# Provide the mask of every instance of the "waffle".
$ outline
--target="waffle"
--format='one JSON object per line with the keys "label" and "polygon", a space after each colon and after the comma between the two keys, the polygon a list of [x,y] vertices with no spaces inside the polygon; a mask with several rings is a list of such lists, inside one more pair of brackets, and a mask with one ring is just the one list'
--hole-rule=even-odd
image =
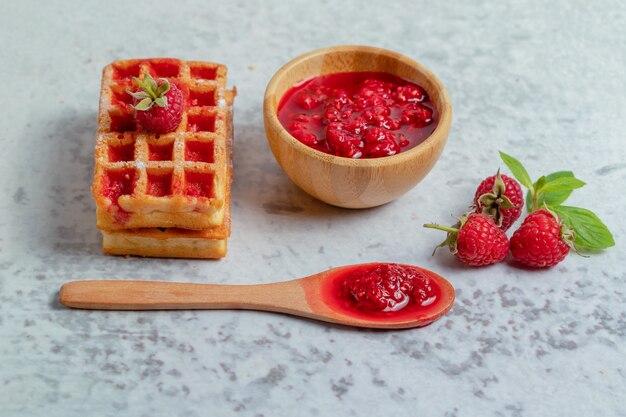
{"label": "waffle", "polygon": [[[231,179],[232,103],[235,91],[226,90],[226,66],[203,62],[190,62],[173,59],[117,60],[104,68],[100,99],[93,185],[92,190],[97,207],[97,226],[106,233],[105,240],[113,241],[121,236],[112,232],[123,230],[122,235],[132,233],[124,229],[161,228],[177,228],[202,230],[223,225]],[[131,77],[143,77],[147,72],[156,78],[164,77],[177,84],[185,96],[186,105],[179,127],[172,133],[156,135],[140,129],[135,122],[132,98],[125,89],[136,90]]]}
{"label": "waffle", "polygon": [[156,228],[147,228],[107,231],[102,229],[103,241],[103,251],[108,254],[115,255],[132,255],[150,257],[192,258],[215,259],[220,258],[226,255],[227,239],[230,234],[230,203],[228,200],[222,225],[204,230],[193,230],[173,228],[162,229]]}

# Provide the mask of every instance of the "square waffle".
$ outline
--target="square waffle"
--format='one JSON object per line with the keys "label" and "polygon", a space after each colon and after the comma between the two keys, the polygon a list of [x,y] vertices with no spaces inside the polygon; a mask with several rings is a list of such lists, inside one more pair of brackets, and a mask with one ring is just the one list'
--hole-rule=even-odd
{"label": "square waffle", "polygon": [[[235,92],[225,88],[227,68],[215,63],[183,61],[175,59],[117,60],[103,69],[95,158],[95,166],[92,190],[97,207],[97,226],[111,237],[113,231],[148,228],[181,228],[201,231],[224,224],[231,181],[232,104]],[[154,78],[167,78],[182,90],[186,103],[181,123],[174,132],[158,135],[139,129],[135,121],[132,97],[125,90],[136,90],[131,77],[142,77],[149,72]],[[176,234],[169,231],[168,236]]]}
{"label": "square waffle", "polygon": [[150,257],[192,258],[215,259],[226,256],[227,240],[230,234],[230,201],[227,202],[223,224],[219,226],[202,230],[193,230],[174,228],[148,228],[106,231],[102,229],[103,241],[103,251],[108,254],[115,255],[130,255]]}

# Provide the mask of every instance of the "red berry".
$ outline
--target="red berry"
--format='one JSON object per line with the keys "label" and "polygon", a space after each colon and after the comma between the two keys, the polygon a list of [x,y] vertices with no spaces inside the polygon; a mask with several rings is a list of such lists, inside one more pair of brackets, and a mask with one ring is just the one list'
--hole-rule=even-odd
{"label": "red berry", "polygon": [[137,84],[141,87],[141,90],[131,93],[134,98],[135,106],[135,116],[139,123],[148,131],[158,134],[168,133],[174,131],[181,123],[184,106],[184,99],[182,91],[174,83],[170,83],[167,79],[160,79],[156,82],[148,73],[143,80],[134,79]]}
{"label": "red berry", "polygon": [[348,125],[347,129],[351,131],[353,133],[357,135],[360,135],[365,132],[368,127],[368,124],[366,120],[361,116],[359,116],[348,123]]}
{"label": "red berry", "polygon": [[387,130],[383,128],[375,127],[371,127],[373,128],[369,128],[365,134],[365,143],[373,143],[380,142],[384,141],[389,138],[393,138],[393,134]]}
{"label": "red berry", "polygon": [[303,91],[295,96],[294,99],[299,105],[305,109],[309,110],[314,108],[321,104],[321,102],[317,96],[307,91]]}
{"label": "red berry", "polygon": [[363,149],[363,153],[365,157],[372,158],[391,156],[397,154],[400,150],[399,145],[392,139],[387,139],[383,141],[376,143],[366,143]]}
{"label": "red berry", "polygon": [[397,142],[394,134],[386,129],[377,127],[373,127],[368,129],[365,135],[365,145],[363,149],[363,152],[366,157],[381,157],[394,155],[400,151],[400,147]]}
{"label": "red berry", "polygon": [[304,144],[311,147],[318,144],[319,140],[314,134],[310,133],[304,133],[298,139]]}
{"label": "red berry", "polygon": [[483,214],[471,213],[461,217],[458,227],[452,228],[448,228],[432,224],[426,224],[425,227],[436,228],[441,230],[448,231],[448,238],[438,247],[449,246],[450,250],[463,262],[471,266],[483,266],[503,261],[509,250],[509,242],[505,234],[494,222],[492,218]]}
{"label": "red berry", "polygon": [[328,125],[326,129],[326,140],[329,148],[335,155],[352,158],[360,158],[362,154],[363,141],[356,135],[347,130],[344,124],[335,122]]}
{"label": "red berry", "polygon": [[421,87],[414,85],[406,85],[404,86],[397,86],[395,95],[396,99],[399,103],[414,102],[422,102],[426,97],[426,93]]}
{"label": "red berry", "polygon": [[520,217],[524,204],[523,194],[520,184],[514,179],[506,175],[500,175],[499,172],[495,175],[487,178],[481,182],[476,191],[474,199],[474,205],[476,208],[476,212],[486,214],[492,217],[496,223],[505,231]]}
{"label": "red berry", "polygon": [[340,117],[340,110],[333,106],[330,106],[325,109],[324,114],[324,120],[326,123],[330,123],[339,121]]}
{"label": "red berry", "polygon": [[401,118],[402,124],[409,125],[414,125],[418,127],[422,127],[427,125],[432,122],[433,114],[431,109],[421,104],[417,103],[408,104],[402,112]]}
{"label": "red berry", "polygon": [[563,260],[569,252],[573,235],[567,228],[562,226],[559,218],[547,210],[543,209],[534,212],[528,216],[526,218],[520,227],[513,235],[511,239],[511,251],[512,255],[516,260],[525,265],[538,268],[554,266]]}

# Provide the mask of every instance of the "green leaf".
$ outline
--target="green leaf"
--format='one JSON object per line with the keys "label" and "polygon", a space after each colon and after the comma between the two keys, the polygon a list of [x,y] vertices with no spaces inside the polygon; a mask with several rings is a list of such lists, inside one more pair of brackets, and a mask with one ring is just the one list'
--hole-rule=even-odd
{"label": "green leaf", "polygon": [[547,181],[547,180],[545,176],[541,176],[533,185],[535,192],[539,192],[540,189],[543,188]]}
{"label": "green leaf", "polygon": [[157,88],[156,93],[157,97],[161,97],[165,95],[170,89],[170,84],[168,80],[163,78],[160,78],[162,79],[158,79],[163,83]]}
{"label": "green leaf", "polygon": [[145,86],[144,81],[143,81],[137,77],[134,77],[132,78],[135,83],[136,84],[143,90],[145,90]]}
{"label": "green leaf", "polygon": [[561,218],[563,222],[574,230],[575,234],[575,239],[574,244],[579,247],[591,249],[602,249],[616,245],[610,231],[594,213],[588,210],[581,208],[566,206],[558,206],[553,209]]}
{"label": "green leaf", "polygon": [[144,82],[146,85],[154,90],[156,90],[156,82],[152,76],[151,77],[150,73],[146,73],[144,77]]}
{"label": "green leaf", "polygon": [[557,178],[547,183],[542,187],[538,189],[538,192],[548,193],[552,192],[567,191],[571,191],[583,187],[586,183],[582,181],[573,177],[563,177],[561,178]]}
{"label": "green leaf", "polygon": [[167,107],[167,97],[159,97],[154,100],[154,102],[160,107]]}
{"label": "green leaf", "polygon": [[[572,190],[565,191],[558,191],[540,194],[537,202],[539,207],[546,205],[549,207],[555,207],[565,202],[572,192]],[[559,171],[550,174],[545,177],[548,183],[558,178],[569,177],[574,177],[573,171]],[[528,212],[532,211],[532,195],[529,191],[526,195],[526,205]]]}
{"label": "green leaf", "polygon": [[143,111],[149,110],[152,106],[154,101],[150,98],[146,98],[142,100],[135,106],[134,107],[136,110]]}
{"label": "green leaf", "polygon": [[150,98],[149,94],[144,91],[141,91],[133,92],[129,90],[126,90],[126,92],[132,96],[135,99],[140,101],[146,98]]}
{"label": "green leaf", "polygon": [[528,189],[533,189],[533,184],[531,179],[526,170],[523,166],[518,160],[513,157],[502,152],[499,153],[503,161],[507,166],[515,178],[523,185]]}

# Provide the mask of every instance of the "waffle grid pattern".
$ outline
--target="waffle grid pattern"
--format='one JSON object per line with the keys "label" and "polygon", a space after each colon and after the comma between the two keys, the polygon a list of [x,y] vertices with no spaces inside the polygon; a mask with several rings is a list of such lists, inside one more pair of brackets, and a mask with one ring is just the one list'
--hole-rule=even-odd
{"label": "waffle grid pattern", "polygon": [[[224,221],[225,202],[230,185],[230,156],[226,143],[231,139],[231,109],[233,92],[225,89],[226,67],[218,64],[199,62],[189,62],[171,59],[117,61],[104,68],[100,102],[99,125],[95,154],[95,169],[93,191],[97,204],[98,228],[105,230],[154,227],[173,227],[198,230],[220,225]],[[148,72],[155,78],[166,77],[182,89],[187,104],[180,124],[176,131],[163,135],[155,135],[142,130],[136,125],[131,105],[132,97],[125,91],[132,88],[132,76],[142,77]]]}

